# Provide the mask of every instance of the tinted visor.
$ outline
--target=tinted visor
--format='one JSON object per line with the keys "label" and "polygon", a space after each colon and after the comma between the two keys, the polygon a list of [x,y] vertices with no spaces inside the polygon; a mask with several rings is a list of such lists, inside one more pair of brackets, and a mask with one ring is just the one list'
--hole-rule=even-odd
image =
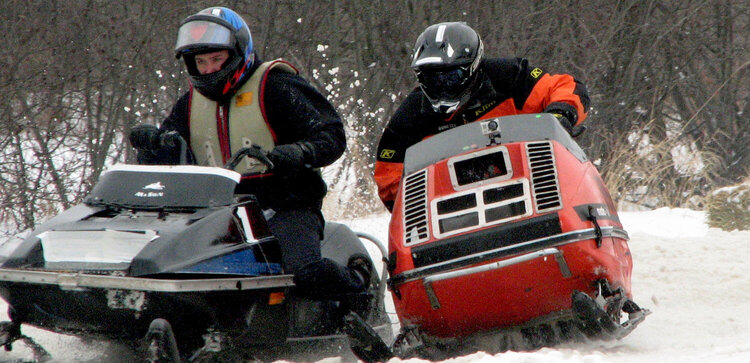
{"label": "tinted visor", "polygon": [[417,71],[417,78],[422,85],[423,90],[432,98],[439,99],[451,99],[460,95],[465,89],[469,82],[470,75],[469,65],[449,68],[444,68],[426,69]]}
{"label": "tinted visor", "polygon": [[212,48],[233,49],[234,41],[234,37],[232,31],[224,26],[214,22],[199,20],[194,20],[183,24],[179,29],[175,51],[178,57],[182,54],[190,51],[194,49]]}

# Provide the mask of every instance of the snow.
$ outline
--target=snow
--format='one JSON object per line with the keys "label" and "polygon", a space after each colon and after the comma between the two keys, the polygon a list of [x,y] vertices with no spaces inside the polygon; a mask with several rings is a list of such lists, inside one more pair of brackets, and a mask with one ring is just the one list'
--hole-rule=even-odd
{"label": "snow", "polygon": [[[529,352],[508,352],[493,355],[481,352],[444,361],[452,363],[475,362],[711,362],[750,362],[750,269],[746,266],[750,258],[750,231],[727,232],[707,227],[705,213],[701,211],[662,208],[653,211],[621,212],[619,217],[630,236],[630,245],[634,262],[632,286],[635,302],[653,312],[630,335],[618,341],[571,344]],[[84,342],[72,337],[53,337],[44,331],[24,328],[24,332],[50,351],[56,359],[83,361],[97,358],[92,352],[101,349],[100,343]],[[386,244],[387,238],[388,214],[344,221],[355,230],[369,234]],[[29,350],[19,342],[11,352],[0,351],[0,362],[11,360],[30,359]],[[426,362],[420,359],[392,359],[391,363],[407,362],[411,363]],[[318,362],[340,362],[343,358],[331,357]],[[379,253],[373,246],[372,253],[379,259]],[[388,304],[389,311],[393,312],[392,304]],[[71,346],[82,346],[75,349],[72,353]],[[8,317],[0,315],[0,321]]]}

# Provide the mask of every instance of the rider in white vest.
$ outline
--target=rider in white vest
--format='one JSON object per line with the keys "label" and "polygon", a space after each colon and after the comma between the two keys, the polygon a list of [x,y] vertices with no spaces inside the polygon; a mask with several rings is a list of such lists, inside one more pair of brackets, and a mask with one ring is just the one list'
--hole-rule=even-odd
{"label": "rider in white vest", "polygon": [[299,291],[312,297],[361,292],[366,289],[371,267],[366,259],[353,259],[347,267],[321,257],[320,245],[324,224],[321,208],[326,186],[317,169],[332,163],[342,155],[346,147],[345,133],[339,116],[327,99],[301,77],[293,66],[281,60],[262,63],[254,51],[250,31],[243,19],[232,10],[213,6],[185,19],[180,27],[175,51],[178,59],[182,57],[188,70],[191,87],[178,101],[159,128],[149,125],[136,125],[130,136],[131,144],[137,149],[139,162],[150,164],[176,164],[179,160],[179,150],[161,145],[160,135],[175,130],[188,142],[191,162],[201,165],[222,166],[239,148],[260,144],[275,167],[270,170],[250,162],[244,162],[236,169],[245,174],[236,193],[256,195],[263,209],[274,212],[268,225],[280,244],[284,271],[295,275],[294,281]]}

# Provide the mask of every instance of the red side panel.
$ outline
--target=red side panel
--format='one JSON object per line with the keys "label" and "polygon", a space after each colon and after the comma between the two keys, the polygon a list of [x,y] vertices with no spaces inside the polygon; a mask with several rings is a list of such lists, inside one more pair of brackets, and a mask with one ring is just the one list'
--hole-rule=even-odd
{"label": "red side panel", "polygon": [[[554,220],[558,230],[553,237],[565,236],[578,231],[592,231],[595,225],[587,217],[587,207],[601,210],[597,222],[600,226],[622,228],[613,203],[595,167],[589,162],[580,161],[558,143],[549,141],[554,158],[560,206],[539,212],[540,199],[535,197],[542,189],[535,189],[527,143],[522,142],[493,147],[506,147],[512,173],[507,179],[476,184],[477,198],[482,199],[481,190],[508,185],[525,185],[523,198],[531,208],[506,222],[487,225],[437,238],[439,226],[434,219],[442,218],[436,210],[436,201],[472,192],[472,188],[456,188],[447,159],[426,168],[427,213],[429,230],[426,239],[405,243],[404,199],[400,194],[396,196],[389,232],[389,250],[396,263],[391,274],[395,282],[392,290],[396,309],[402,324],[415,324],[425,333],[438,337],[459,337],[485,331],[525,324],[537,318],[564,313],[571,309],[571,292],[578,290],[593,295],[597,292],[595,281],[606,278],[614,289],[621,286],[629,296],[632,261],[626,241],[622,238],[604,237],[599,247],[594,239],[577,240],[551,245],[561,255],[547,255],[504,267],[468,273],[472,269],[505,263],[516,257],[537,251],[528,251],[477,262],[446,270],[439,270],[441,265],[480,251],[462,252],[459,247],[452,258],[445,261],[429,261],[420,256],[426,253],[440,254],[452,248],[453,241],[477,248],[471,236],[486,239],[488,245],[499,244],[508,236],[501,234],[488,238],[483,232],[501,230],[506,226],[521,225],[541,219]],[[515,228],[516,238],[523,240],[523,229]],[[454,277],[447,277],[446,273],[460,273]],[[436,272],[418,273],[434,268]]]}

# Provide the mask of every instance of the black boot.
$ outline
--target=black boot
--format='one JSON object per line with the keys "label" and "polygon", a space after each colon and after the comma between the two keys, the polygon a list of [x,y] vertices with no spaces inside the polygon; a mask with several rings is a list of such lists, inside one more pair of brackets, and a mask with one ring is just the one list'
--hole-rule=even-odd
{"label": "black boot", "polygon": [[342,300],[343,307],[345,311],[350,311],[354,312],[364,319],[368,319],[372,301],[376,293],[371,291],[373,275],[372,277],[373,266],[369,257],[361,254],[354,254],[348,261],[347,266],[350,270],[359,280],[363,288],[361,292],[355,293],[347,293]]}
{"label": "black boot", "polygon": [[361,282],[363,287],[363,291],[367,291],[372,283],[372,276],[373,266],[371,261],[369,257],[362,254],[355,254],[350,257],[348,262],[347,267],[355,273]]}

